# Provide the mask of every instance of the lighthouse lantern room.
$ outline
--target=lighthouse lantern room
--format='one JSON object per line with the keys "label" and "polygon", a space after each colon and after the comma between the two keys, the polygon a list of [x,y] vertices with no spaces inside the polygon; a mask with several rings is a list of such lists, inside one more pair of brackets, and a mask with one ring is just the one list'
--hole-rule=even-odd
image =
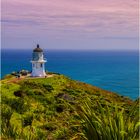
{"label": "lighthouse lantern room", "polygon": [[46,60],[45,60],[43,55],[43,51],[39,46],[37,43],[37,47],[33,50],[32,61],[31,59],[32,67],[32,71],[31,76],[34,77],[45,77],[46,75],[45,70],[45,66]]}

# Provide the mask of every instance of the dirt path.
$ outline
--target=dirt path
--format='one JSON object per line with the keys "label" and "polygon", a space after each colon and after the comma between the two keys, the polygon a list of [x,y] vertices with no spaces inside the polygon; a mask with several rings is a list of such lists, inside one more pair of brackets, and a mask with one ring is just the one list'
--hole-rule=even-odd
{"label": "dirt path", "polygon": [[54,77],[56,75],[54,74],[51,74],[47,75],[47,77],[30,77],[30,75],[26,76],[20,76],[20,78],[14,77],[6,81],[6,83],[17,83],[22,80],[25,79],[32,79],[43,78],[47,78]]}

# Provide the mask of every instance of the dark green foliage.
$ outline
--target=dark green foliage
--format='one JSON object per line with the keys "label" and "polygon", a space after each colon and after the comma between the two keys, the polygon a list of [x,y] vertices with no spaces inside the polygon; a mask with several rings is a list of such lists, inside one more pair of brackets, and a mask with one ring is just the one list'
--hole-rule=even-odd
{"label": "dark green foliage", "polygon": [[20,84],[22,84],[22,88],[27,88],[38,89],[42,89],[47,91],[50,92],[54,89],[53,88],[51,85],[44,83],[39,83],[35,81],[30,80],[32,81],[27,80],[22,83]]}
{"label": "dark green foliage", "polygon": [[59,114],[60,113],[64,111],[64,105],[58,105],[56,106],[56,110]]}
{"label": "dark green foliage", "polygon": [[34,89],[33,91],[34,95],[45,96],[45,93],[40,89]]}
{"label": "dark green foliage", "polygon": [[[1,128],[1,133],[3,138],[6,139],[17,138],[18,137],[17,128],[16,128],[10,124],[9,123],[8,127],[2,125],[1,127],[2,129]],[[5,138],[5,137],[6,137],[7,138]]]}
{"label": "dark green foliage", "polygon": [[51,86],[52,85],[46,84],[41,85],[49,92],[50,92],[55,89]]}
{"label": "dark green foliage", "polygon": [[78,92],[76,90],[67,88],[68,89],[64,89],[63,92],[65,92],[69,94],[74,95],[78,94]]}
{"label": "dark green foliage", "polygon": [[63,127],[64,128],[61,128],[57,131],[54,133],[54,138],[56,138],[58,140],[67,140],[68,132],[67,128]]}
{"label": "dark green foliage", "polygon": [[13,99],[8,99],[4,102],[7,103],[10,107],[11,105],[11,108],[21,114],[25,112],[25,111],[29,109],[29,104],[25,103],[25,100],[21,98],[15,98]]}
{"label": "dark green foliage", "polygon": [[[1,104],[1,119],[3,120],[2,123],[2,127],[7,127],[8,127],[10,123],[10,119],[13,113],[13,111],[10,106],[9,106],[5,104]],[[4,126],[4,125],[5,125],[6,126]]]}
{"label": "dark green foliage", "polygon": [[16,128],[10,124],[10,120],[13,113],[13,111],[10,106],[9,106],[5,104],[1,104],[1,133],[4,138],[6,136],[8,138],[15,138],[17,135]]}
{"label": "dark green foliage", "polygon": [[139,104],[134,105],[130,111],[127,115],[124,109],[119,107],[120,106],[113,105],[109,107],[108,105],[102,105],[98,102],[97,101],[98,107],[99,108],[95,111],[93,107],[94,106],[90,99],[88,99],[84,101],[81,107],[80,108],[81,111],[79,115],[78,114],[80,121],[81,119],[81,124],[83,132],[82,137],[83,135],[85,139],[92,140],[138,140],[139,136],[139,129],[140,125],[139,118],[139,113],[137,108],[135,107]]}
{"label": "dark green foliage", "polygon": [[27,115],[23,117],[22,123],[23,127],[25,127],[29,125],[31,126],[32,124],[33,119],[33,115],[31,114],[27,114]]}
{"label": "dark green foliage", "polygon": [[28,107],[27,103],[26,105],[24,99],[13,99],[11,103],[11,107],[16,110],[16,111],[20,113],[24,113],[28,108]]}
{"label": "dark green foliage", "polygon": [[25,95],[25,94],[22,90],[18,90],[14,92],[14,95],[18,97],[24,97]]}
{"label": "dark green foliage", "polygon": [[57,125],[53,123],[47,123],[43,125],[42,124],[41,128],[49,131],[53,131],[57,129]]}

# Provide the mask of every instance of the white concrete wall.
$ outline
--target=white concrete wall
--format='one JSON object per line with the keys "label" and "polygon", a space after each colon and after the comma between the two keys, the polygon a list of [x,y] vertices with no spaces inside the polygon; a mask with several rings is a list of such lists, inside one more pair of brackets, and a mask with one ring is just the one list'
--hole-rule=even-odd
{"label": "white concrete wall", "polygon": [[[45,69],[45,64],[44,63],[36,62],[32,62],[32,71],[31,76],[36,77],[45,77],[46,76]],[[41,66],[42,63],[42,68]]]}

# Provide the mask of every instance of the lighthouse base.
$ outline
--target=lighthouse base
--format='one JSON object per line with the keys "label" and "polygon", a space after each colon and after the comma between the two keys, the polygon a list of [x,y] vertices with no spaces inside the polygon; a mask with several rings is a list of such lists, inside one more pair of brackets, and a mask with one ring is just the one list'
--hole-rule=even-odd
{"label": "lighthouse base", "polygon": [[47,76],[45,72],[39,71],[32,71],[31,76],[32,77],[46,77]]}

